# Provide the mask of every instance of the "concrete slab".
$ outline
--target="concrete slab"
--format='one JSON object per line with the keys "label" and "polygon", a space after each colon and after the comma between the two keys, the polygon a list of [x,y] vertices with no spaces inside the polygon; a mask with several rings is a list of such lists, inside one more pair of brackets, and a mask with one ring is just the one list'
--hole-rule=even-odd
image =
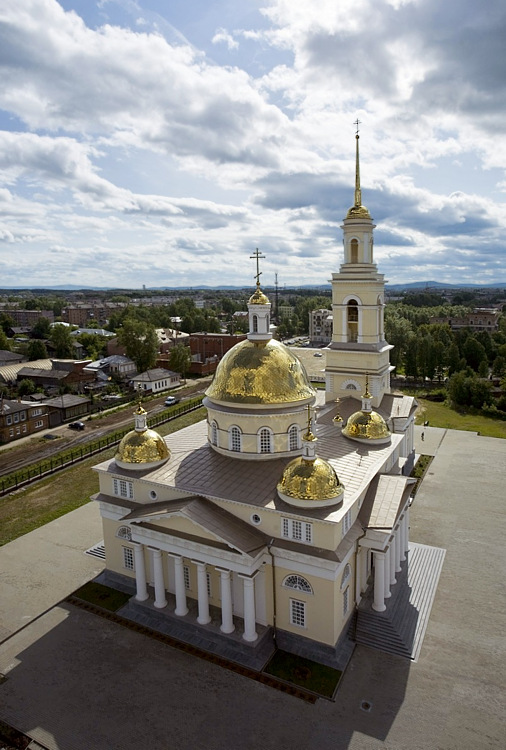
{"label": "concrete slab", "polygon": [[[418,455],[424,455],[435,456],[447,431],[446,429],[431,427],[430,426],[426,427],[422,425],[415,425],[414,431],[415,445],[415,453]],[[477,433],[470,433],[474,435]]]}
{"label": "concrete slab", "polygon": [[78,509],[6,545],[0,547],[0,585],[2,605],[0,609],[0,643],[62,600],[71,592],[100,573],[105,566],[102,560],[84,554],[85,550],[102,539],[102,525],[99,510],[96,504],[91,502]]}

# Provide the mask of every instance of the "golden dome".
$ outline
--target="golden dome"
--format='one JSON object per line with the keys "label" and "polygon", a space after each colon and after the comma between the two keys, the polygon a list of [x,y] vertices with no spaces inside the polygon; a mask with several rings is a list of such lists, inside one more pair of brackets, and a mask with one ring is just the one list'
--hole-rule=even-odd
{"label": "golden dome", "polygon": [[273,339],[255,342],[247,339],[237,344],[227,352],[218,365],[213,381],[206,392],[206,396],[217,402],[264,405],[283,404],[305,401],[314,398],[315,393],[308,380],[304,367],[291,351],[283,344]]}
{"label": "golden dome", "polygon": [[286,502],[293,505],[319,507],[341,503],[344,489],[333,467],[326,461],[320,458],[310,460],[300,457],[291,461],[284,470],[282,478],[277,487],[279,496]]}
{"label": "golden dome", "polygon": [[271,304],[268,298],[263,292],[258,285],[253,295],[249,298],[248,304],[262,305]]}
{"label": "golden dome", "polygon": [[134,412],[135,420],[135,428],[126,434],[121,441],[115,456],[115,462],[119,467],[132,470],[139,469],[155,468],[163,463],[170,457],[170,453],[162,437],[155,431],[148,428],[146,420],[146,412],[140,404]]}
{"label": "golden dome", "polygon": [[372,441],[380,443],[388,442],[391,438],[391,434],[382,416],[374,411],[359,411],[351,415],[341,433],[349,438],[363,442]]}
{"label": "golden dome", "polygon": [[362,205],[354,205],[347,211],[346,219],[351,219],[355,218],[364,219],[371,219],[370,213],[366,207]]}

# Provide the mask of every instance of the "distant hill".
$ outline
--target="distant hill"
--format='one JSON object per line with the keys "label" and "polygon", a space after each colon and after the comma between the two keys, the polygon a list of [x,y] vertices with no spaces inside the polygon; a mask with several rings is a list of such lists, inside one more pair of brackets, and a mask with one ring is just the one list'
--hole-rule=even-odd
{"label": "distant hill", "polygon": [[[204,290],[209,291],[224,291],[231,290],[236,291],[251,288],[243,285],[229,285],[211,286],[207,285],[187,286],[174,286],[146,287],[142,289],[123,287],[110,287],[67,285],[62,284],[58,285],[30,287],[25,285],[9,286],[1,287],[0,291],[8,292],[9,290],[28,291],[36,293],[38,291],[66,291],[70,292],[79,291],[115,292],[119,293],[136,291],[143,292],[179,292],[183,290],[194,291]],[[430,290],[459,289],[506,289],[506,282],[500,282],[488,284],[462,284],[456,283],[452,284],[433,281],[418,281],[410,283],[386,284],[386,291]],[[326,284],[310,284],[292,285],[286,284],[278,287],[280,292],[299,289],[328,290],[331,283]],[[264,289],[273,291],[275,287],[271,285],[264,285]]]}

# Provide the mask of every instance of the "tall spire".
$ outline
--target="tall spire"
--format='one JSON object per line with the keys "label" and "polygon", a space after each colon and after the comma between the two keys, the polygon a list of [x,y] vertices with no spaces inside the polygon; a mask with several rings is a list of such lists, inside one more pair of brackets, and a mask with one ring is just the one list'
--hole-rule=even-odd
{"label": "tall spire", "polygon": [[354,123],[356,127],[355,140],[356,138],[356,160],[355,181],[354,204],[348,211],[346,218],[356,218],[365,219],[363,218],[371,219],[368,209],[362,205],[362,201],[360,181],[359,143],[359,128],[360,122],[358,117]]}
{"label": "tall spire", "polygon": [[356,162],[355,185],[355,201],[354,203],[355,207],[360,207],[362,204],[361,192],[360,183],[360,176],[359,153],[359,128],[360,122],[358,117],[354,124],[356,125]]}

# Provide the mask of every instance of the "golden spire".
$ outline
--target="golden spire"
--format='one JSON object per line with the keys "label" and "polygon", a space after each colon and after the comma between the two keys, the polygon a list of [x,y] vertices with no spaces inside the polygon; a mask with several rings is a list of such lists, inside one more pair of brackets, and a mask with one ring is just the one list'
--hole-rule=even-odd
{"label": "golden spire", "polygon": [[355,207],[360,207],[362,204],[360,181],[359,151],[359,125],[361,124],[358,117],[354,124],[356,125],[356,163],[355,186],[355,201],[354,203]]}
{"label": "golden spire", "polygon": [[307,406],[308,419],[307,420],[307,430],[305,434],[303,435],[303,439],[307,441],[316,441],[317,438],[315,436],[312,432],[311,429],[312,416],[311,415],[311,408],[309,404]]}
{"label": "golden spire", "polygon": [[356,160],[355,181],[354,204],[348,211],[346,218],[364,218],[371,219],[368,209],[362,205],[362,200],[360,182],[359,144],[359,128],[360,122],[358,118],[354,123],[356,127],[356,132],[355,136],[356,142]]}
{"label": "golden spire", "polygon": [[368,374],[367,372],[366,374],[366,380],[365,393],[364,391],[363,397],[367,399],[371,399],[373,397],[372,396],[369,391]]}

